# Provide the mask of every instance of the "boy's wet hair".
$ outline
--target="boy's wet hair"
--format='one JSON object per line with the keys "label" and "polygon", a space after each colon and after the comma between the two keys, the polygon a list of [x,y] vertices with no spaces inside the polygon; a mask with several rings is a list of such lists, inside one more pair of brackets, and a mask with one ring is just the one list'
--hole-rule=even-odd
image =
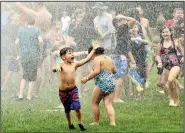
{"label": "boy's wet hair", "polygon": [[[99,48],[95,49],[95,54],[100,55],[104,54],[104,48],[102,47],[97,47]],[[92,45],[90,48],[89,46],[88,53],[90,53],[92,51],[93,47]]]}
{"label": "boy's wet hair", "polygon": [[60,55],[61,57],[67,53],[68,52],[73,52],[74,50],[70,47],[66,47],[60,50]]}

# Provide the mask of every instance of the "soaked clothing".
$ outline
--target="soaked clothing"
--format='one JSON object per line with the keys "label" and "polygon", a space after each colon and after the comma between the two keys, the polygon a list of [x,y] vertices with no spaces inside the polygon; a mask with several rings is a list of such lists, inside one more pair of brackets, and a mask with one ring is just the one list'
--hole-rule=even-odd
{"label": "soaked clothing", "polygon": [[76,86],[70,90],[60,90],[59,88],[59,96],[61,101],[64,106],[65,110],[65,113],[69,113],[71,109],[72,110],[79,110],[81,109],[81,105],[79,99],[78,93],[78,89]]}
{"label": "soaked clothing", "polygon": [[113,75],[111,72],[106,72],[103,70],[101,70],[99,74],[95,77],[95,85],[99,87],[101,91],[105,94],[109,94],[113,92],[114,92],[115,85]]}
{"label": "soaked clothing", "polygon": [[[107,34],[103,39],[99,39],[102,40],[102,42],[100,46],[105,48],[107,50],[111,50],[112,49],[113,41],[112,42],[113,37],[112,34],[115,33],[115,29],[113,25],[112,20],[113,19],[111,14],[107,13],[103,13],[103,15],[99,16],[97,16],[95,17],[93,23],[94,21],[94,26],[97,31],[99,30],[103,35],[104,33],[109,32],[109,34]],[[110,52],[112,51],[108,51]],[[107,53],[109,54],[111,53]]]}
{"label": "soaked clothing", "polygon": [[129,34],[129,29],[128,24],[126,24],[119,26],[117,24],[116,19],[113,19],[113,25],[115,26],[116,32],[116,40],[117,44],[115,49],[113,53],[119,55],[123,55],[127,56],[129,52],[130,50],[131,52],[131,38]]}
{"label": "soaked clothing", "polygon": [[36,81],[37,77],[37,70],[38,62],[33,60],[32,60],[25,62],[21,62],[21,63],[23,70],[23,79],[25,79],[25,80],[30,82],[31,81]]}
{"label": "soaked clothing", "polygon": [[124,76],[125,76],[125,75],[128,71],[128,62],[127,58],[123,55],[119,55],[121,56],[113,56],[112,59],[113,59],[117,69],[117,73],[113,75],[115,76],[114,77],[115,79],[120,78]]}
{"label": "soaked clothing", "polygon": [[[136,62],[136,66],[138,67],[137,71],[139,75],[142,79],[143,80],[143,84],[145,84],[147,76],[147,71],[146,67],[147,69],[147,64],[146,60],[147,56],[147,52],[145,48],[145,45],[140,42],[141,41],[136,40],[134,41],[132,41],[131,44],[131,52]],[[138,37],[142,38],[140,35]]]}
{"label": "soaked clothing", "polygon": [[180,68],[180,65],[177,54],[177,50],[175,48],[174,44],[172,45],[168,48],[164,48],[162,43],[162,47],[160,51],[161,55],[162,63],[163,64],[163,68],[167,68],[165,69],[169,70],[174,66],[179,66]]}
{"label": "soaked clothing", "polygon": [[37,73],[38,61],[39,63],[40,57],[40,47],[38,43],[39,43],[38,38],[40,34],[40,30],[38,28],[30,27],[24,27],[26,28],[21,28],[19,32],[19,37],[20,41],[19,45],[20,55],[20,59],[23,70],[23,79],[24,79],[28,81],[36,81]]}

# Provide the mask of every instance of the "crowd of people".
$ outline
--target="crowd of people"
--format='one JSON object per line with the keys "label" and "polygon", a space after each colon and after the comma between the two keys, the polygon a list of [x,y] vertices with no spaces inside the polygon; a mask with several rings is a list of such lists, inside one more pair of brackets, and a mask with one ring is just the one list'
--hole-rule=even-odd
{"label": "crowd of people", "polygon": [[[68,121],[69,129],[75,129],[71,119],[70,110],[75,110],[79,122],[79,126],[82,131],[86,130],[82,122],[81,111],[81,106],[79,101],[79,97],[83,97],[87,95],[88,91],[88,87],[85,83],[94,78],[95,82],[92,99],[93,121],[92,125],[99,125],[100,115],[100,110],[99,103],[103,99],[111,125],[116,126],[114,107],[112,105],[113,102],[117,103],[122,102],[121,95],[122,90],[124,87],[125,96],[140,99],[145,98],[146,93],[146,89],[150,87],[148,74],[156,63],[158,81],[156,85],[162,89],[158,92],[168,94],[169,98],[169,106],[176,107],[180,105],[179,95],[179,91],[183,90],[183,86],[179,83],[178,78],[183,78],[184,46],[184,16],[182,8],[175,8],[173,14],[173,20],[166,20],[161,11],[156,22],[156,30],[155,35],[161,38],[154,38],[150,30],[149,20],[143,14],[143,10],[141,6],[130,9],[127,14],[118,14],[116,11],[112,10],[102,2],[97,2],[89,11],[83,8],[77,9],[70,15],[67,11],[63,11],[61,18],[52,23],[52,13],[50,13],[42,2],[34,2],[27,5],[20,2],[15,2],[16,8],[20,10],[21,14],[12,9],[11,6],[5,3],[2,4],[1,21],[1,31],[2,35],[1,50],[2,54],[1,58],[2,70],[3,75],[2,80],[2,86],[1,91],[5,92],[8,88],[8,81],[15,72],[17,77],[16,94],[19,100],[23,100],[23,91],[28,81],[28,86],[27,99],[31,100],[40,96],[39,91],[43,82],[50,82],[55,75],[53,72],[60,72],[59,95],[61,101],[58,107],[65,109],[66,117]],[[138,75],[142,91],[137,91],[136,85],[133,81],[130,87],[130,78],[129,74],[130,70],[134,70]],[[91,9],[97,13],[94,17],[91,13]],[[152,54],[152,63],[149,59],[150,54]],[[78,87],[80,92],[78,95]]]}

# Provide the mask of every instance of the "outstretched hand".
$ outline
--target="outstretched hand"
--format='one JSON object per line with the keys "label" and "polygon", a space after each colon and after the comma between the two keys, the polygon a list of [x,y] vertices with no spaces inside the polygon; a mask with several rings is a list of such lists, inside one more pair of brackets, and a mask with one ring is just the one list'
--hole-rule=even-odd
{"label": "outstretched hand", "polygon": [[55,66],[57,67],[52,68],[52,71],[55,72],[61,72],[61,68],[60,65]]}
{"label": "outstretched hand", "polygon": [[184,57],[182,57],[180,61],[182,64],[184,61]]}
{"label": "outstretched hand", "polygon": [[162,68],[162,63],[158,63],[158,67],[157,65],[158,68]]}
{"label": "outstretched hand", "polygon": [[87,78],[85,77],[81,79],[81,83],[85,84],[87,82]]}

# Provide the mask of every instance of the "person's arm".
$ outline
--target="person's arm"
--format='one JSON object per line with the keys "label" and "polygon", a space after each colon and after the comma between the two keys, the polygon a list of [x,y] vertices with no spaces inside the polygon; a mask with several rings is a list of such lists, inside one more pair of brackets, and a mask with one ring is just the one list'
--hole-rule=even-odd
{"label": "person's arm", "polygon": [[62,68],[62,63],[58,64],[54,67],[52,69],[53,72],[61,72]]}
{"label": "person's arm", "polygon": [[180,43],[176,41],[175,44],[175,46],[179,52],[183,57],[182,57],[180,62],[183,63],[184,61],[184,50],[180,44],[178,44]]}
{"label": "person's arm", "polygon": [[38,36],[39,44],[40,45],[44,44],[43,43],[43,40],[41,36]]}
{"label": "person's arm", "polygon": [[120,14],[115,17],[117,18],[121,18],[126,20],[128,24],[129,27],[131,27],[136,24],[136,19],[131,17],[125,16],[124,16],[121,14]]}
{"label": "person's arm", "polygon": [[142,44],[147,45],[149,44],[149,41],[146,39],[136,38],[136,40],[139,40]]}
{"label": "person's arm", "polygon": [[129,50],[128,57],[132,64],[132,69],[136,69],[136,63],[133,56],[131,52]]}
{"label": "person's arm", "polygon": [[91,52],[86,58],[76,62],[76,66],[77,68],[83,65],[89,61],[95,52],[95,51],[94,47],[93,50]]}
{"label": "person's arm", "polygon": [[114,29],[114,25],[113,27],[112,20],[113,20],[111,15],[110,17],[109,15],[107,25],[108,29],[104,34],[103,32],[103,37],[107,36],[107,35],[115,32]]}
{"label": "person's arm", "polygon": [[159,45],[157,45],[156,52],[156,59],[158,62],[158,66],[157,67],[161,68],[162,66],[162,62],[161,55],[160,51],[161,53],[161,46]]}
{"label": "person's arm", "polygon": [[83,51],[79,52],[74,52],[74,56],[76,57],[77,56],[84,55],[88,54],[88,51]]}
{"label": "person's arm", "polygon": [[93,68],[94,70],[88,75],[81,80],[82,83],[86,83],[88,81],[92,79],[100,73],[100,60],[98,59],[94,59],[93,62]]}
{"label": "person's arm", "polygon": [[16,2],[16,6],[20,9],[27,14],[35,17],[36,15],[37,17],[37,12],[32,9],[26,7],[20,2]]}
{"label": "person's arm", "polygon": [[117,69],[115,63],[113,62],[112,61],[113,65],[113,71],[112,69],[113,74],[116,74],[117,73]]}
{"label": "person's arm", "polygon": [[184,50],[180,44],[178,44],[180,43],[176,41],[175,44],[175,46],[181,55],[184,56]]}
{"label": "person's arm", "polygon": [[155,63],[154,59],[153,58],[152,63],[149,67],[149,70],[147,71],[151,72],[152,68],[154,67]]}
{"label": "person's arm", "polygon": [[97,32],[101,38],[102,36],[103,38],[103,34],[100,30],[98,26],[97,16],[94,20],[94,27]]}
{"label": "person's arm", "polygon": [[147,29],[146,27],[147,34],[151,42],[152,40],[153,42],[152,38],[151,33],[149,29],[149,21],[147,19]]}

